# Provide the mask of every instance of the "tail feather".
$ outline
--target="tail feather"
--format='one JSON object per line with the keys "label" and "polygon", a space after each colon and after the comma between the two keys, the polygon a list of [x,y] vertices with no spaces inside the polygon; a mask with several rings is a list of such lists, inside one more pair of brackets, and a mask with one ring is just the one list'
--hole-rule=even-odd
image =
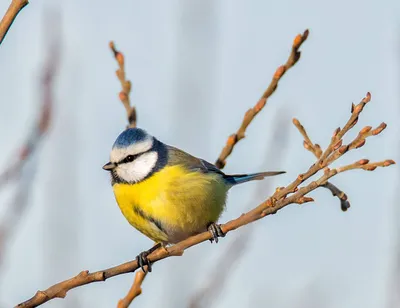
{"label": "tail feather", "polygon": [[225,180],[232,185],[235,185],[244,183],[250,181],[257,180],[261,180],[269,176],[273,176],[281,174],[286,173],[285,171],[274,171],[270,172],[264,172],[249,174],[245,174],[227,175],[225,176]]}

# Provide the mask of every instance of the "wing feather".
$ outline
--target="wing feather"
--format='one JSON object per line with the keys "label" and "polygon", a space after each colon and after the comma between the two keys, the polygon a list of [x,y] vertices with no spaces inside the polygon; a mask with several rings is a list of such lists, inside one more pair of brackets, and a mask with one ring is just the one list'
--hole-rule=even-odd
{"label": "wing feather", "polygon": [[200,171],[205,173],[212,172],[220,174],[225,178],[225,174],[213,164],[207,161],[193,156],[177,148],[171,146],[167,146],[168,150],[168,161],[167,165],[183,165],[189,169],[195,171]]}

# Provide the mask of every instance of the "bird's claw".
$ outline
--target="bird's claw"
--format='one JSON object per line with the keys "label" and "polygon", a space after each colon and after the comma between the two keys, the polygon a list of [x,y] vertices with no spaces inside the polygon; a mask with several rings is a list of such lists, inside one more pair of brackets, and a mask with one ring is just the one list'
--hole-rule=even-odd
{"label": "bird's claw", "polygon": [[139,266],[142,270],[144,272],[146,272],[144,266],[147,266],[147,271],[150,272],[152,271],[152,265],[150,261],[148,260],[147,256],[162,246],[159,242],[158,244],[157,244],[148,250],[146,251],[141,252],[136,258],[137,261]]}
{"label": "bird's claw", "polygon": [[221,226],[215,223],[211,223],[208,227],[207,229],[209,230],[212,235],[212,237],[210,240],[211,244],[214,240],[216,244],[217,242],[218,244],[218,238],[221,237],[225,237],[225,233],[222,231]]}
{"label": "bird's claw", "polygon": [[136,257],[139,267],[143,270],[141,271],[146,272],[144,266],[147,266],[147,271],[150,272],[152,271],[151,263],[147,258],[148,254],[149,255],[148,251],[145,251],[141,253]]}

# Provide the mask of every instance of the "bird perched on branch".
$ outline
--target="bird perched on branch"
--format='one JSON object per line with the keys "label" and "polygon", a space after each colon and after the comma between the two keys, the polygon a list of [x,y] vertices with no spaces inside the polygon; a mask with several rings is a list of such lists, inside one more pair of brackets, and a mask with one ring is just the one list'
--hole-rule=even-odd
{"label": "bird perched on branch", "polygon": [[[235,185],[254,180],[260,180],[267,176],[272,176],[284,173],[283,171],[248,174],[226,175],[214,165],[202,159],[197,158],[181,150],[163,143],[141,129],[135,128],[129,128],[120,134],[113,145],[110,157],[110,162],[103,166],[104,170],[110,171],[112,185],[116,200],[122,213],[132,226],[157,243],[163,245],[171,243],[176,243],[192,235],[209,230],[215,242],[224,235],[220,227],[216,223],[224,209],[228,190]],[[140,254],[137,258],[140,266],[148,265],[150,271],[150,265],[146,257],[153,249]]]}

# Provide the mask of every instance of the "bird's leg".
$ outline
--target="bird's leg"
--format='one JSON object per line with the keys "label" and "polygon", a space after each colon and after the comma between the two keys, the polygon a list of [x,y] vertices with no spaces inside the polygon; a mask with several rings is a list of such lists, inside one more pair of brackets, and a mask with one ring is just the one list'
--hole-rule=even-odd
{"label": "bird's leg", "polygon": [[158,243],[148,250],[141,252],[136,258],[137,261],[139,266],[142,270],[144,273],[145,271],[144,267],[146,264],[148,268],[148,272],[152,271],[151,263],[147,258],[147,256],[162,246],[162,243]]}
{"label": "bird's leg", "polygon": [[218,238],[221,237],[225,237],[225,233],[222,232],[221,226],[215,223],[210,223],[207,228],[211,233],[212,234],[212,238],[210,240],[211,244],[214,240],[216,244],[217,242],[218,244]]}

